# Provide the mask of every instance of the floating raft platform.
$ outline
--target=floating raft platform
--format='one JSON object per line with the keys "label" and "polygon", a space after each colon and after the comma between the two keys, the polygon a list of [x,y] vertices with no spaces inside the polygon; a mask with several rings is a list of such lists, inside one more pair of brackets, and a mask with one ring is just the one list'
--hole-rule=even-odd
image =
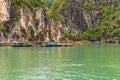
{"label": "floating raft platform", "polygon": [[65,44],[54,42],[47,42],[49,43],[45,42],[41,44],[41,47],[72,47],[74,45],[70,44]]}

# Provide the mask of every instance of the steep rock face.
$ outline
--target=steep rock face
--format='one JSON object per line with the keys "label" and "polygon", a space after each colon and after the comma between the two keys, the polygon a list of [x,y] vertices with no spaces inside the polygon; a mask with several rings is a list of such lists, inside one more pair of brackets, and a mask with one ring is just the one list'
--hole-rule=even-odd
{"label": "steep rock face", "polygon": [[21,42],[32,41],[38,40],[36,41],[44,40],[46,41],[50,40],[48,38],[48,22],[46,13],[44,9],[42,8],[44,7],[36,7],[34,11],[30,11],[32,10],[28,8],[18,7],[18,9],[16,13],[15,7],[11,4],[9,0],[0,0],[0,26],[1,24],[0,28],[1,30],[3,27],[4,31],[0,30],[0,41],[7,42],[12,42],[17,41]]}
{"label": "steep rock face", "polygon": [[[55,0],[52,7],[51,12],[51,14],[54,14],[55,16],[52,15],[52,16],[55,20],[57,15],[58,17],[58,19],[56,19],[61,21],[63,26],[65,26],[64,29],[63,33],[64,32],[69,32],[73,34],[82,34],[86,29],[94,27],[94,26],[100,22],[99,19],[100,21],[100,17],[99,13],[102,7],[107,6],[112,6],[117,7],[119,3],[120,2],[117,2],[110,0],[111,1],[107,0]],[[53,11],[55,12],[52,12]]]}
{"label": "steep rock face", "polygon": [[[100,14],[99,14],[101,10],[104,6],[114,6],[115,8],[118,7],[119,3],[111,0],[54,0],[53,4],[51,8],[50,14],[46,15],[46,11],[40,5],[36,7],[37,6],[33,4],[26,1],[27,3],[22,3],[16,8],[16,5],[10,4],[10,1],[8,0],[0,0],[0,41],[30,41],[39,40],[42,38],[47,41],[50,40],[47,38],[51,36],[52,39],[56,41],[59,41],[60,37],[65,33],[79,34],[83,34],[85,30],[89,28],[93,28],[96,24],[100,23]],[[18,9],[18,11],[14,10],[14,9]],[[22,0],[18,0],[19,2]],[[18,5],[16,1],[15,3]],[[31,4],[32,5],[29,5],[27,4]],[[32,8],[33,10],[33,11],[31,10]],[[49,18],[47,17],[48,15],[49,17]],[[13,0],[15,1],[17,0]],[[24,2],[24,0],[22,1]],[[33,2],[35,2],[34,0]],[[37,4],[36,2],[35,4]],[[2,29],[3,28],[5,29]]]}
{"label": "steep rock face", "polygon": [[[21,8],[19,12],[20,12],[20,19],[17,21],[16,21],[15,25],[12,29],[9,35],[8,36],[9,41],[13,41],[13,40],[17,41],[21,41],[23,42],[27,40],[27,41],[31,40],[31,41],[36,39],[36,36],[39,35],[40,32],[43,32],[43,28],[47,28],[46,15],[45,16],[44,12],[42,8],[40,8],[34,13],[32,13],[29,9],[25,9]],[[46,35],[45,36],[46,38]]]}
{"label": "steep rock face", "polygon": [[[20,18],[19,21],[18,21],[15,23],[15,26],[12,28],[11,33],[9,34],[9,39],[11,38],[11,39],[19,39],[20,40],[19,38],[22,38],[22,37],[28,39],[28,35],[31,35],[30,33],[32,29],[33,30],[33,34],[32,35],[34,35],[35,33],[34,33],[35,32],[35,28],[34,28],[34,22],[33,22],[33,19],[32,16],[34,15],[29,10],[23,10],[23,9],[20,9]],[[19,37],[17,38],[17,37]]]}
{"label": "steep rock face", "polygon": [[[89,12],[83,9],[82,6],[84,4],[84,0],[55,0],[51,9],[51,13],[52,15],[51,15],[55,20],[57,16],[58,19],[56,20],[60,20],[62,22],[62,26],[64,26],[63,30],[62,28],[64,34],[65,33],[79,34],[83,33],[85,29],[89,27],[89,28],[93,27],[94,24],[97,23],[96,20],[97,14],[96,10],[90,11]],[[53,16],[54,13],[55,16]]]}
{"label": "steep rock face", "polygon": [[54,21],[54,19],[53,19],[48,22],[50,22],[49,26],[50,24],[50,34],[51,38],[55,41],[59,41],[60,38],[62,34],[62,27],[63,27],[60,21],[58,22]]}
{"label": "steep rock face", "polygon": [[86,25],[87,23],[87,28],[91,28],[98,23],[99,23],[98,15],[99,11],[97,10],[93,10],[88,13],[87,11],[83,10],[83,17],[85,21]]}
{"label": "steep rock face", "polygon": [[9,0],[0,0],[0,22],[4,22],[8,20],[9,20],[10,16],[9,14],[10,4]]}
{"label": "steep rock face", "polygon": [[6,33],[3,33],[3,24],[10,19],[10,13],[9,15],[10,9],[10,5],[11,5],[9,0],[0,0],[0,29],[1,27],[0,32],[0,41],[5,41],[6,37],[3,35]]}

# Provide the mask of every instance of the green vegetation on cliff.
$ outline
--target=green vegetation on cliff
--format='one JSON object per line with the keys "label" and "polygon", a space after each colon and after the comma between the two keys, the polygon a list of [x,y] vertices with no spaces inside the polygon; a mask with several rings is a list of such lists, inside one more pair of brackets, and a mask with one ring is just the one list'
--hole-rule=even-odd
{"label": "green vegetation on cliff", "polygon": [[25,7],[32,9],[30,10],[34,10],[34,8],[42,6],[43,2],[42,4],[41,0],[11,0],[12,7],[13,7],[16,12],[20,7],[22,7],[27,8]]}
{"label": "green vegetation on cliff", "polygon": [[[108,39],[118,37],[120,38],[120,5],[118,0],[107,0],[94,2],[93,0],[86,0],[88,1],[80,0],[82,1],[74,0],[76,1],[70,0],[54,0],[53,4],[49,13],[50,18],[52,18],[56,20],[60,20],[62,21],[64,18],[67,22],[68,21],[71,19],[73,25],[77,25],[78,29],[84,30],[86,30],[82,32],[84,33],[78,35],[77,38],[78,39],[74,39],[76,38],[76,36],[70,35],[73,33],[64,34],[61,39],[65,40],[64,39],[66,38],[72,40],[86,40],[94,41],[99,40],[99,41],[103,39],[105,40]],[[88,24],[91,19],[91,24],[94,25],[88,28]],[[97,17],[91,17],[96,12],[97,12]],[[87,20],[83,17],[87,17],[88,20]],[[100,21],[96,23],[95,22],[95,21]],[[88,13],[83,13],[86,12]],[[90,15],[85,15],[88,14]],[[76,26],[71,26],[74,27]],[[93,20],[94,18],[94,22]],[[93,12],[94,10],[94,13]],[[62,17],[62,20],[61,19]]]}
{"label": "green vegetation on cliff", "polygon": [[[11,9],[13,17],[12,15],[13,19],[14,17],[13,21],[16,21],[20,19],[19,10],[21,8],[28,9],[28,8],[34,13],[36,9],[43,6],[47,13],[45,15],[47,14],[48,18],[47,17],[46,21],[49,21],[49,19],[54,19],[56,22],[59,21],[62,23],[63,28],[66,28],[71,31],[65,32],[64,29],[61,30],[62,34],[61,40],[63,40],[67,39],[76,41],[81,40],[88,40],[93,41],[100,40],[104,39],[104,40],[117,37],[120,38],[120,1],[118,0],[10,0],[11,4]],[[36,36],[36,37],[40,39],[44,37],[43,36],[40,32],[40,34]],[[2,29],[0,26],[0,30]],[[45,7],[47,6],[48,8]]]}
{"label": "green vegetation on cliff", "polygon": [[51,7],[54,0],[41,0],[44,4],[50,8]]}
{"label": "green vegetation on cliff", "polygon": [[114,6],[106,6],[102,7],[102,8],[99,13],[100,17],[100,22],[97,24],[92,28],[86,30],[83,35],[83,39],[94,41],[96,40],[100,40],[104,39],[105,40],[111,38],[120,37],[120,7],[115,8]]}
{"label": "green vegetation on cliff", "polygon": [[[67,6],[68,4],[67,5],[68,0],[54,0],[53,4],[52,4],[51,8],[48,13],[48,15],[49,17],[54,19],[57,20],[58,20],[60,16],[62,13],[63,12],[68,9],[65,9],[69,7]],[[66,13],[65,15],[67,15]]]}

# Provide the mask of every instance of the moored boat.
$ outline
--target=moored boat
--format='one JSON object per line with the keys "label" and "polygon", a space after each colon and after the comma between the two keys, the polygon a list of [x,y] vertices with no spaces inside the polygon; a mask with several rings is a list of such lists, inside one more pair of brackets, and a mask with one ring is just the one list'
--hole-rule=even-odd
{"label": "moored boat", "polygon": [[74,46],[69,44],[64,44],[57,42],[47,42],[49,43],[45,42],[41,44],[41,47],[69,47]]}
{"label": "moored boat", "polygon": [[55,47],[60,46],[55,42],[47,42],[49,43],[45,42],[41,44],[41,47]]}
{"label": "moored boat", "polygon": [[33,44],[23,43],[14,43],[13,42],[12,47],[31,47],[32,45]]}
{"label": "moored boat", "polygon": [[95,41],[94,44],[100,44],[100,42],[99,41]]}

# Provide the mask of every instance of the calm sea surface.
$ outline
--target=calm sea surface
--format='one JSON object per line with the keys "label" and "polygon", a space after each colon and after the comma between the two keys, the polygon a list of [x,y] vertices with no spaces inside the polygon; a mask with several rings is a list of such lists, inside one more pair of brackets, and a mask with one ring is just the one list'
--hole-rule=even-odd
{"label": "calm sea surface", "polygon": [[94,45],[90,44],[92,45],[77,45],[73,47],[68,47],[46,48],[42,48],[39,46],[28,48],[22,48],[4,47],[0,47],[0,80],[120,80],[120,44],[114,44]]}

